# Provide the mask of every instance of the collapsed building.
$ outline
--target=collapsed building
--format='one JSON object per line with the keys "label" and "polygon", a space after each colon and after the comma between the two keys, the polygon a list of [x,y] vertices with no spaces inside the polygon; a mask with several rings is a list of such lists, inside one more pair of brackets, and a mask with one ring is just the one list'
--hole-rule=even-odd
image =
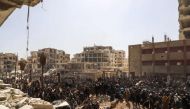
{"label": "collapsed building", "polygon": [[[70,63],[68,63],[67,70],[69,76],[71,74],[76,77],[77,76],[81,78],[87,78],[96,79],[103,76],[104,77],[112,77],[120,75],[121,73],[124,74],[126,74],[122,72],[126,72],[127,64],[126,64],[127,62],[125,56],[125,51],[121,50],[116,50],[114,49],[110,46],[95,46],[97,45],[90,47],[84,47],[83,51],[80,53],[75,54]],[[65,72],[62,73],[65,74]]]}
{"label": "collapsed building", "polygon": [[0,81],[0,108],[3,109],[54,109],[54,106],[50,103],[39,98],[33,98],[29,97],[26,93],[23,92],[18,89],[12,88],[10,84],[5,84],[1,79]]}
{"label": "collapsed building", "polygon": [[16,68],[18,63],[17,62],[17,58],[18,58],[16,54],[10,53],[0,53],[0,73],[5,72],[10,72],[15,69],[15,66]]}
{"label": "collapsed building", "polygon": [[43,53],[45,54],[46,58],[46,63],[44,67],[44,72],[47,72],[52,69],[56,69],[56,71],[57,73],[62,71],[66,71],[65,70],[67,66],[67,63],[71,62],[70,61],[70,54],[65,53],[65,51],[52,48],[42,48],[44,49],[40,49],[37,51],[31,51],[31,56],[28,57],[27,61],[26,72],[32,72],[33,77],[37,78],[38,76],[39,78],[41,70],[40,59],[40,54]]}

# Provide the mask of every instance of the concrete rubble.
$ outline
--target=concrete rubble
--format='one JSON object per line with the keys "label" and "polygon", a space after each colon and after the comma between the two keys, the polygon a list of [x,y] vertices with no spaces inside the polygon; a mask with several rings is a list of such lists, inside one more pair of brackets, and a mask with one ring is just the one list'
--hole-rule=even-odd
{"label": "concrete rubble", "polygon": [[0,109],[53,109],[53,105],[50,103],[39,98],[33,98],[29,97],[25,92],[24,94],[21,90],[13,88],[12,88],[10,84],[5,84],[1,79],[0,81]]}

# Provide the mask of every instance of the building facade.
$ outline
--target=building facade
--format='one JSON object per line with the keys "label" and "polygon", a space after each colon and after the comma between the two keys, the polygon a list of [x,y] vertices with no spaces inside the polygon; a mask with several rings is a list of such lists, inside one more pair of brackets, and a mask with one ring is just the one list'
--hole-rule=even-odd
{"label": "building facade", "polygon": [[134,45],[130,45],[129,48],[129,72],[133,75],[139,76],[152,75],[177,75],[186,76],[190,74],[190,1],[188,0],[178,0],[179,2],[179,8],[178,6],[179,14],[179,22],[180,26],[179,33],[179,39],[181,40],[172,41],[168,38],[165,35],[165,40],[164,42],[160,42],[154,43],[153,39],[152,42],[142,44]]}
{"label": "building facade", "polygon": [[190,73],[190,40],[178,40],[176,41],[170,41],[153,43],[145,44],[133,45],[129,46],[129,72],[134,75],[138,76],[153,75],[189,75]]}
{"label": "building facade", "polygon": [[81,53],[75,54],[73,59],[72,60],[73,63],[91,63],[94,67],[96,69],[113,68],[117,68],[121,67],[120,68],[124,67],[125,63],[125,51],[121,50],[115,50],[110,46],[93,46],[91,47],[84,47],[83,52]]}
{"label": "building facade", "polygon": [[180,26],[179,33],[179,39],[181,40],[186,39],[190,39],[190,1],[188,0],[178,0],[179,2],[179,9],[178,7],[179,13],[179,22]]}
{"label": "building facade", "polygon": [[28,59],[28,67],[29,65],[31,69],[32,67],[33,72],[40,72],[41,70],[40,59],[40,55],[41,53],[45,53],[46,57],[46,64],[44,68],[46,68],[43,70],[48,71],[49,69],[53,69],[64,70],[66,68],[66,64],[70,61],[70,55],[65,53],[63,50],[59,50],[52,48],[43,48],[45,49],[41,49],[37,51],[33,51],[32,50],[31,55]]}
{"label": "building facade", "polygon": [[68,64],[68,67],[69,71],[79,75],[84,78],[86,77],[90,77],[92,79],[96,79],[103,76],[110,77],[117,76],[117,73],[118,71],[123,72],[127,69],[126,63],[127,63],[125,55],[125,51],[121,50],[116,50],[114,49],[110,46],[94,46],[90,47],[84,47],[83,51],[80,53],[75,54],[73,59],[72,59],[71,63]]}
{"label": "building facade", "polygon": [[16,54],[10,53],[0,53],[0,72],[10,72],[14,70],[16,65],[16,68],[18,64],[17,60],[18,58]]}

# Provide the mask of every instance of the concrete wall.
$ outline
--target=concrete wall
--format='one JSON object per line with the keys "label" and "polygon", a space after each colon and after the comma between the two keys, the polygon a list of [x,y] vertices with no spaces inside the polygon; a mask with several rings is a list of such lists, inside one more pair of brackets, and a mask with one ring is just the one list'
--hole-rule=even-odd
{"label": "concrete wall", "polygon": [[134,72],[136,76],[140,76],[141,74],[141,65],[142,67],[141,62],[141,45],[136,45],[132,46],[129,46],[129,56],[128,54],[129,58],[129,72]]}
{"label": "concrete wall", "polygon": [[173,66],[169,66],[171,67],[170,70],[171,73],[175,73],[184,74],[184,66],[180,66],[174,65],[176,66],[171,65]]}
{"label": "concrete wall", "polygon": [[171,52],[169,56],[170,60],[183,60],[184,58],[184,53],[182,52],[172,52],[172,54]]}
{"label": "concrete wall", "polygon": [[167,43],[165,42],[158,42],[160,43],[156,43],[154,44],[155,48],[163,48],[167,47]]}
{"label": "concrete wall", "polygon": [[186,40],[185,41],[186,45],[190,45],[190,40],[188,39]]}
{"label": "concrete wall", "polygon": [[167,60],[167,54],[165,53],[159,53],[155,54],[155,60]]}
{"label": "concrete wall", "polygon": [[166,74],[167,72],[167,67],[165,66],[155,66],[155,73],[161,73]]}
{"label": "concrete wall", "polygon": [[153,57],[152,58],[152,54],[143,54],[142,57],[142,61],[152,61]]}
{"label": "concrete wall", "polygon": [[183,46],[183,40],[176,40],[178,41],[173,41],[169,42],[169,45],[170,47]]}
{"label": "concrete wall", "polygon": [[142,49],[152,49],[153,48],[153,44],[152,43],[150,44],[144,44],[142,45]]}
{"label": "concrete wall", "polygon": [[147,74],[148,75],[152,73],[153,69],[152,65],[148,65],[146,66],[142,66],[142,73],[143,75]]}

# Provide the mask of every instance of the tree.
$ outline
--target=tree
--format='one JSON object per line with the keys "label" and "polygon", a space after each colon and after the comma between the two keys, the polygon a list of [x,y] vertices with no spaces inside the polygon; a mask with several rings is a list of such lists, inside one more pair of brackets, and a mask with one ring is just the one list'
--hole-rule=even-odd
{"label": "tree", "polygon": [[46,63],[46,55],[42,52],[40,55],[40,63],[42,68],[41,81],[41,85],[43,88],[44,83],[43,85],[44,80],[43,77],[44,67]]}

